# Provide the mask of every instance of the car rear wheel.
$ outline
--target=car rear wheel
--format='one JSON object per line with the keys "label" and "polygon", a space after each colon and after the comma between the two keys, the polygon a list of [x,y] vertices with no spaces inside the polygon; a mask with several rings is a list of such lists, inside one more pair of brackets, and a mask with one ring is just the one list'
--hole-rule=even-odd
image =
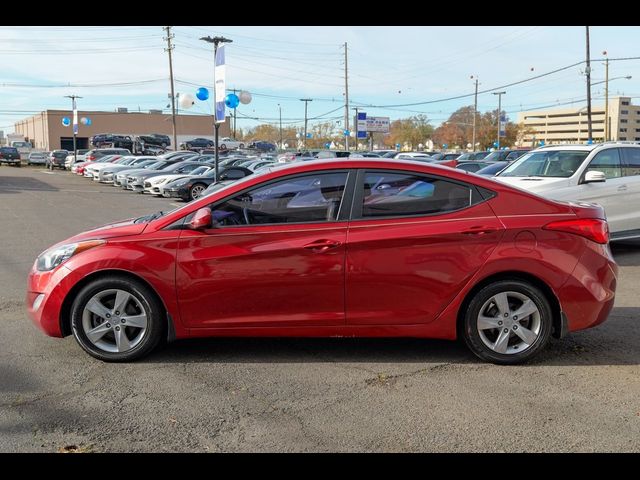
{"label": "car rear wheel", "polygon": [[201,197],[203,193],[206,190],[207,186],[199,183],[197,184],[196,184],[191,187],[189,192],[190,200],[195,200]]}
{"label": "car rear wheel", "polygon": [[161,303],[150,289],[140,282],[116,276],[109,276],[92,281],[79,292],[71,308],[71,318],[73,335],[82,348],[90,355],[100,360],[111,362],[120,362],[136,360],[148,354],[159,344],[162,337],[163,324],[162,320],[164,309]]}
{"label": "car rear wheel", "polygon": [[553,319],[551,307],[543,292],[531,284],[520,279],[498,281],[483,288],[475,294],[468,306],[464,321],[463,335],[466,344],[475,355],[484,360],[499,364],[516,364],[526,362],[543,349],[548,342],[552,331]]}

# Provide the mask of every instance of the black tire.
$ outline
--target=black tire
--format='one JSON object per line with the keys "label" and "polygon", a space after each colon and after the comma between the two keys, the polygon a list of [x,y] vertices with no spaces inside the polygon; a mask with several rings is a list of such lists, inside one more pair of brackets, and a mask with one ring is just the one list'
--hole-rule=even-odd
{"label": "black tire", "polygon": [[[484,287],[474,295],[467,307],[462,330],[463,338],[468,348],[482,360],[497,364],[510,365],[523,363],[528,361],[540,352],[548,344],[553,328],[553,315],[551,306],[545,295],[540,289],[528,282],[517,279],[504,279],[491,284]],[[529,346],[520,352],[508,354],[499,353],[491,349],[482,341],[477,326],[478,319],[482,306],[490,299],[499,293],[511,291],[525,295],[533,301],[538,310],[540,318],[540,329],[537,339]]]}
{"label": "black tire", "polygon": [[195,183],[197,184],[192,185],[190,189],[189,190],[189,201],[191,201],[195,200],[200,197],[194,197],[194,188],[197,187],[203,187],[206,191],[207,185],[199,183]]}
{"label": "black tire", "polygon": [[[139,359],[147,355],[159,345],[163,337],[165,326],[164,318],[166,313],[164,307],[153,291],[141,282],[127,278],[113,275],[109,275],[92,281],[83,288],[76,296],[71,308],[71,322],[73,335],[83,350],[93,357],[106,362],[127,362]],[[147,327],[143,337],[136,346],[125,352],[108,352],[94,345],[88,338],[82,326],[83,312],[86,305],[93,296],[102,291],[110,289],[118,289],[123,290],[135,296],[142,306],[147,317]]]}

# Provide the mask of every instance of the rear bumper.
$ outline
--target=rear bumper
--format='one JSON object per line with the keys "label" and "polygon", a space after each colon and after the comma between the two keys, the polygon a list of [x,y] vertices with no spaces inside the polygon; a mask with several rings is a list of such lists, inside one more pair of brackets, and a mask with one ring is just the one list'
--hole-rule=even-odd
{"label": "rear bumper", "polygon": [[558,296],[563,314],[566,315],[568,331],[575,331],[594,327],[605,321],[612,309],[614,304],[618,273],[618,267],[613,259],[609,246],[598,244],[585,240],[586,248],[573,272],[558,292]]}

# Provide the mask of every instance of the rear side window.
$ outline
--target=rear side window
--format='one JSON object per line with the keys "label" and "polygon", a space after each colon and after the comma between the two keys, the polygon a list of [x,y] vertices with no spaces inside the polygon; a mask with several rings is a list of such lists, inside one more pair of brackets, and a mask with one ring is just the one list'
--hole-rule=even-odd
{"label": "rear side window", "polygon": [[622,169],[619,151],[617,148],[603,150],[595,156],[588,166],[587,171],[599,171],[604,173],[607,179],[622,177]]}
{"label": "rear side window", "polygon": [[458,183],[439,178],[408,173],[367,171],[364,176],[364,182],[362,194],[362,218],[409,216],[442,214],[466,208],[482,200],[479,195],[471,185]]}
{"label": "rear side window", "polygon": [[633,176],[640,175],[640,148],[622,148],[623,158],[623,176]]}

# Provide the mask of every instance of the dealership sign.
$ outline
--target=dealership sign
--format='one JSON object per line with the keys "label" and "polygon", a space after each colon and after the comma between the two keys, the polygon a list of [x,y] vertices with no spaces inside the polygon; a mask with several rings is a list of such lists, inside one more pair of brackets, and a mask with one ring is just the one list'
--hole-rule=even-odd
{"label": "dealership sign", "polygon": [[357,138],[366,138],[368,132],[377,132],[388,133],[390,128],[390,121],[389,117],[368,117],[365,112],[358,112],[357,117],[354,122],[357,127]]}

